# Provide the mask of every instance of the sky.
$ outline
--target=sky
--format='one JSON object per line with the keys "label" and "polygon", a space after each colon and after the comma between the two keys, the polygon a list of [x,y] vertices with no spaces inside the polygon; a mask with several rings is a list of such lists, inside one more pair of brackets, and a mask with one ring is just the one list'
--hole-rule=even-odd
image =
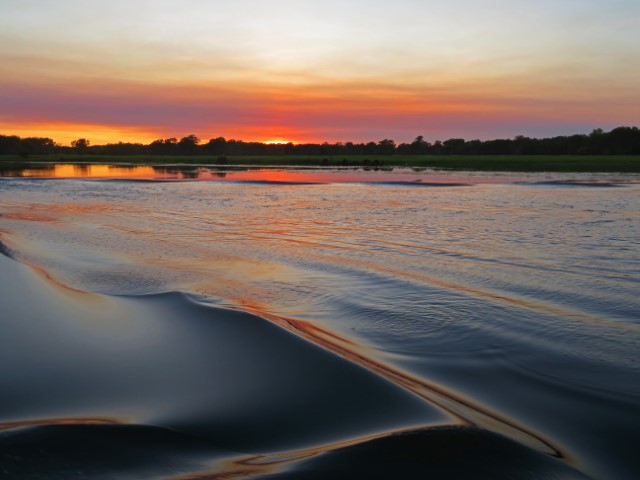
{"label": "sky", "polygon": [[427,140],[512,138],[517,135],[540,137],[591,132],[594,128],[640,125],[640,6],[639,0],[446,0],[321,0],[0,0],[0,134],[50,137],[62,145],[82,136],[95,144],[122,141],[142,142],[194,134],[204,140],[221,136],[249,141],[337,142],[394,139],[398,144],[422,135]]}

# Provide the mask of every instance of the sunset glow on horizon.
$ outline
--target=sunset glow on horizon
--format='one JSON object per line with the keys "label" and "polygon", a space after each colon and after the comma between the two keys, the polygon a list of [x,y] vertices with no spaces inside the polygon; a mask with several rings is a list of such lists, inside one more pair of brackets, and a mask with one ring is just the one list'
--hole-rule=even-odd
{"label": "sunset glow on horizon", "polygon": [[423,134],[426,140],[510,138],[520,134],[535,137],[587,133],[594,129],[640,124],[640,38],[635,19],[640,18],[640,4],[628,0],[598,1],[531,2],[506,0],[435,2],[400,0],[391,4],[379,1],[322,2],[281,0],[203,1],[129,1],[59,2],[4,0],[0,8],[0,135],[47,136],[64,145],[81,136],[96,144],[122,141],[148,143],[156,139],[194,134],[204,140],[217,137],[273,143],[377,141],[388,137],[402,143]]}

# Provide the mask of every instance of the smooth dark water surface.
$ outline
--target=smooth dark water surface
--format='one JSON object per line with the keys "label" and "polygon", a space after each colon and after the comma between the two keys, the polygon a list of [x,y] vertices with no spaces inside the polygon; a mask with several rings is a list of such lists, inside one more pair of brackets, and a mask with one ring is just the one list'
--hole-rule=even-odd
{"label": "smooth dark water surface", "polygon": [[210,169],[158,175],[133,169],[108,176],[107,169],[84,175],[54,174],[75,171],[71,166],[48,166],[0,178],[0,306],[0,478],[329,478],[552,478],[633,479],[640,470],[636,449],[640,436],[640,184],[634,175],[452,174],[425,171],[231,170],[221,177]]}

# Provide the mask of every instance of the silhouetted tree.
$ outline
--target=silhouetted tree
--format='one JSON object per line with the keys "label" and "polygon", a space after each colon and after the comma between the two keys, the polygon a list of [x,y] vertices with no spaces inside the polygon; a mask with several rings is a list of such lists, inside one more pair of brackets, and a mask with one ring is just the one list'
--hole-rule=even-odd
{"label": "silhouetted tree", "polygon": [[424,136],[420,135],[415,138],[415,139],[411,144],[410,149],[410,153],[416,155],[420,155],[427,154],[429,151],[430,144],[424,140]]}
{"label": "silhouetted tree", "polygon": [[[359,155],[423,155],[427,154],[484,155],[545,155],[610,154],[621,155],[640,154],[640,128],[621,126],[607,132],[597,128],[588,135],[579,134],[536,139],[518,135],[514,139],[476,140],[467,141],[459,138],[453,138],[442,142],[437,140],[432,144],[426,141],[423,136],[417,136],[413,142],[396,145],[393,140],[385,139],[377,142],[357,143],[349,142],[292,144],[267,144],[216,137],[202,145],[195,135],[185,136],[179,142],[176,138],[158,139],[147,145],[121,142],[104,145],[90,146],[88,139],[81,138],[73,141],[71,147],[56,145],[52,139],[36,137],[21,138],[14,135],[0,135],[0,155],[22,155],[60,153],[125,155],[207,155],[218,156],[255,155],[322,155],[328,157]],[[346,164],[355,163],[344,158],[338,159],[332,161]]]}
{"label": "silhouetted tree", "polygon": [[218,138],[213,138],[209,140],[209,141],[205,146],[205,150],[208,154],[221,156],[225,154],[226,140],[224,137],[216,137]]}
{"label": "silhouetted tree", "polygon": [[14,154],[18,154],[21,141],[20,137],[14,135],[10,136],[0,135],[0,155]]}
{"label": "silhouetted tree", "polygon": [[522,135],[515,136],[513,143],[513,148],[514,154],[523,155],[530,155],[535,153],[534,144],[531,139]]}
{"label": "silhouetted tree", "polygon": [[55,144],[53,140],[49,138],[33,137],[29,137],[20,140],[20,150],[26,151],[30,154],[49,154],[55,152]]}
{"label": "silhouetted tree", "polygon": [[178,152],[178,144],[177,139],[172,137],[173,138],[162,139],[156,140],[152,142],[149,146],[149,153],[153,154],[166,155],[176,155]]}
{"label": "silhouetted tree", "polygon": [[431,152],[439,155],[444,153],[444,148],[443,144],[440,140],[436,140],[430,149]]}
{"label": "silhouetted tree", "polygon": [[119,142],[114,144],[113,143],[104,145],[90,147],[90,153],[104,155],[143,155],[147,153],[150,153],[151,145],[147,146],[137,143],[127,143]]}
{"label": "silhouetted tree", "polygon": [[84,154],[87,153],[89,147],[90,141],[84,138],[80,138],[71,142],[71,146],[76,152],[80,154]]}
{"label": "silhouetted tree", "polygon": [[385,139],[378,142],[378,152],[376,153],[383,155],[391,155],[395,153],[396,147],[395,142],[389,139]]}
{"label": "silhouetted tree", "polygon": [[611,153],[622,155],[631,154],[640,152],[640,130],[636,127],[617,127],[608,133],[608,145]]}
{"label": "silhouetted tree", "polygon": [[465,139],[450,139],[443,142],[444,150],[446,154],[460,155],[460,154],[464,153]]}
{"label": "silhouetted tree", "polygon": [[188,135],[188,136],[181,138],[178,144],[178,150],[180,154],[187,155],[195,155],[197,152],[197,147],[200,142],[197,136],[193,135]]}

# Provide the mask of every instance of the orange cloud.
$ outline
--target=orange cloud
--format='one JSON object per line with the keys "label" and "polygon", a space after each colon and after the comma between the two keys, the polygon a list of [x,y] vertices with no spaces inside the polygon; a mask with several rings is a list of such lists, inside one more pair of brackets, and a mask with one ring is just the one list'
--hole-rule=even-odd
{"label": "orange cloud", "polygon": [[21,83],[4,78],[0,83],[0,133],[50,137],[64,145],[79,137],[86,137],[94,144],[122,141],[147,143],[155,139],[195,134],[203,139],[220,136],[251,141],[270,141],[277,139],[299,143],[311,141],[365,141],[393,138],[397,141],[407,141],[422,133],[429,139],[454,137],[491,138],[521,134],[534,136],[588,131],[592,128],[638,123],[638,98],[604,90],[587,102],[580,91],[571,93],[557,85],[543,89],[544,81],[529,82],[514,78],[511,83],[457,80],[429,86],[401,85],[381,82],[348,80],[328,83],[313,83],[311,78],[298,82],[238,81],[232,84],[198,81],[160,84],[105,79],[39,83],[35,78]]}

